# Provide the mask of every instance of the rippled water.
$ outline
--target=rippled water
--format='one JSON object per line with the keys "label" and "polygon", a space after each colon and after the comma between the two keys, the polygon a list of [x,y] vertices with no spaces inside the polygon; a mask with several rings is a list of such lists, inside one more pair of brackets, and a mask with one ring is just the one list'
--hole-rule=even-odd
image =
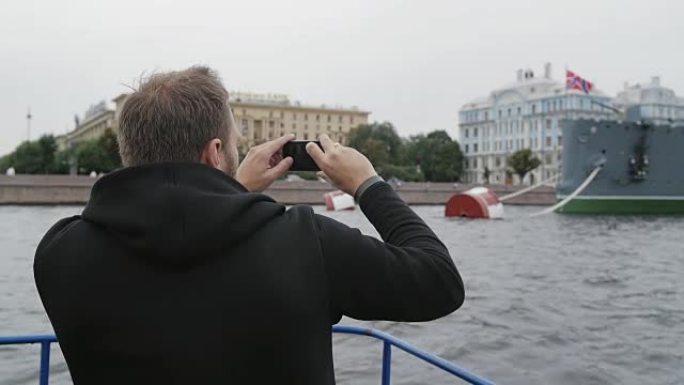
{"label": "rippled water", "polygon": [[[557,384],[680,384],[684,382],[684,218],[548,216],[526,219],[536,208],[507,207],[507,219],[496,221],[448,220],[442,217],[442,207],[416,207],[417,211],[447,244],[465,281],[467,298],[463,307],[450,316],[428,323],[401,324],[388,322],[361,323],[386,331],[502,384],[552,383]],[[0,207],[0,335],[10,335],[52,332],[33,285],[31,268],[34,249],[42,234],[58,218],[80,212],[79,207]],[[335,336],[336,377],[340,384],[379,384],[381,347],[379,343],[356,336]],[[0,384],[37,384],[38,347],[0,348]],[[395,350],[392,375],[394,384],[458,383],[446,375]],[[370,234],[376,234],[359,210],[329,214]],[[51,384],[70,384],[66,366],[58,351],[53,354]],[[356,324],[361,322],[345,319],[343,323]]]}

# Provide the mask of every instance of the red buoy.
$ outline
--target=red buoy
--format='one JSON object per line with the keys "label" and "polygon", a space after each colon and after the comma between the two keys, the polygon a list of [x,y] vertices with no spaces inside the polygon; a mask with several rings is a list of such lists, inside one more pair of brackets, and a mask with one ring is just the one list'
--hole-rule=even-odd
{"label": "red buoy", "polygon": [[447,203],[445,209],[445,217],[488,218],[492,219],[499,218],[503,218],[503,206],[495,193],[488,189],[483,187],[476,187],[469,190],[457,194],[451,197]]}

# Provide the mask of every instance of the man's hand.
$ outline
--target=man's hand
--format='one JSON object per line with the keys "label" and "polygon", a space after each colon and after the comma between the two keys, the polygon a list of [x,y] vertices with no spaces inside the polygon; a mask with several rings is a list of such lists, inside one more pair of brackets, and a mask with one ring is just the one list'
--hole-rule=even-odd
{"label": "man's hand", "polygon": [[255,192],[262,192],[267,188],[278,178],[288,171],[293,163],[292,157],[282,158],[282,148],[284,144],[294,139],[294,134],[289,134],[265,143],[264,143],[251,148],[239,166],[236,172],[235,179],[243,185],[248,191]]}
{"label": "man's hand", "polygon": [[362,183],[371,177],[377,175],[376,171],[370,161],[362,154],[355,149],[349,147],[343,146],[339,143],[333,143],[327,135],[321,135],[320,140],[323,151],[314,143],[308,143],[306,147],[307,152],[313,159],[325,175],[329,182],[341,190],[353,196]]}

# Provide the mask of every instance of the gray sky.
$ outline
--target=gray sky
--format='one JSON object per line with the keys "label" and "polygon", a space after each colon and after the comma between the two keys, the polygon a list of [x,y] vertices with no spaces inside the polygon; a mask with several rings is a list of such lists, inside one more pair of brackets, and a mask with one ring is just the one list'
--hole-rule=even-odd
{"label": "gray sky", "polygon": [[684,0],[587,0],[559,1],[551,0],[431,1],[348,0],[332,2],[319,0],[228,1],[222,0],[164,1],[156,0],[1,0],[0,15],[0,155],[10,151],[27,136],[25,115],[30,104],[33,114],[32,139],[44,133],[61,134],[73,128],[73,114],[82,115],[90,104],[115,97],[144,72],[181,68],[201,63],[218,69],[229,90],[285,93],[305,103],[354,105],[372,111],[371,120],[390,120],[403,136],[435,129],[447,129],[455,137],[459,107],[468,100],[488,94],[491,90],[514,80],[517,67],[532,67],[540,75],[545,61],[553,62],[553,77],[562,80],[565,66],[595,82],[598,88],[613,95],[625,82],[648,81],[652,75],[661,75],[663,84],[684,95],[684,51],[682,47]]}

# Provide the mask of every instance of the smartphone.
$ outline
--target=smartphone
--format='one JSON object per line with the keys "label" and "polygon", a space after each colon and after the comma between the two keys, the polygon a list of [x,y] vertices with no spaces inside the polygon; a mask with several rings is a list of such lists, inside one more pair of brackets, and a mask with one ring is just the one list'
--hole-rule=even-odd
{"label": "smartphone", "polygon": [[305,147],[310,142],[316,143],[322,150],[322,147],[319,141],[301,141],[293,140],[285,144],[282,150],[282,154],[283,158],[289,156],[293,158],[294,162],[290,169],[292,171],[320,171],[320,169],[307,152]]}

